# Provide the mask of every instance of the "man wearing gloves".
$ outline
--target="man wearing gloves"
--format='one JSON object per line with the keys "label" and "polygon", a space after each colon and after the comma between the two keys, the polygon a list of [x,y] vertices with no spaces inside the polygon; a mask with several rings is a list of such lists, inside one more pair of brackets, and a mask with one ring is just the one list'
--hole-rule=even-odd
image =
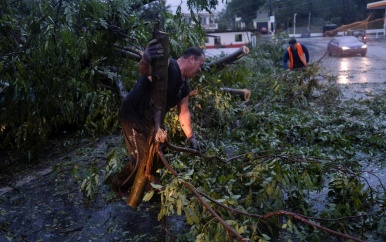
{"label": "man wearing gloves", "polygon": [[[126,145],[130,156],[130,160],[113,181],[113,187],[116,192],[122,196],[127,194],[134,181],[138,166],[138,162],[144,156],[148,154],[150,147],[149,141],[152,131],[148,130],[149,123],[153,121],[154,112],[151,106],[151,87],[152,89],[151,65],[152,61],[163,56],[163,52],[162,45],[157,43],[156,40],[151,40],[144,52],[142,58],[139,63],[139,68],[141,76],[134,87],[125,98],[119,111],[119,118],[123,132]],[[200,151],[199,144],[195,138],[191,123],[191,118],[188,101],[190,90],[187,79],[193,78],[200,72],[205,60],[205,55],[202,49],[195,47],[189,47],[177,60],[169,57],[168,74],[167,96],[165,112],[176,106],[177,108],[179,121],[183,131],[187,138],[191,148]],[[157,164],[152,168],[157,170]],[[163,165],[158,164],[158,168]]]}
{"label": "man wearing gloves", "polygon": [[306,67],[309,61],[309,53],[307,48],[303,45],[299,43],[297,43],[296,39],[293,38],[288,41],[289,46],[285,52],[282,61],[283,67],[287,70],[293,70],[300,69]]}

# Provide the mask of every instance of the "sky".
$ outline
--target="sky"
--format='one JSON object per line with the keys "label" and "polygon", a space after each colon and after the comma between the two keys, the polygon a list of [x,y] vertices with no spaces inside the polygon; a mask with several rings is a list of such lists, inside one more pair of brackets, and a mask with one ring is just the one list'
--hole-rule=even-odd
{"label": "sky", "polygon": [[[184,0],[166,0],[166,5],[170,5],[171,7],[172,12],[175,13],[176,10],[179,5],[181,4],[183,14],[184,13],[188,13],[188,9],[186,3],[188,1]],[[225,3],[222,3],[222,0],[218,0],[219,2],[218,6],[216,10],[218,12],[220,12],[224,7],[225,9]]]}

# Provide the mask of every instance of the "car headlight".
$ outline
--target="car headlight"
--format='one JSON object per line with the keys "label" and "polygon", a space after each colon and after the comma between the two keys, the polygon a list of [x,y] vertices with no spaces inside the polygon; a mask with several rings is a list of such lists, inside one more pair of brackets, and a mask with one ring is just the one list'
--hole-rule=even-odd
{"label": "car headlight", "polygon": [[347,50],[351,48],[343,46],[342,49],[343,50]]}
{"label": "car headlight", "polygon": [[364,45],[360,48],[364,49],[367,48],[367,45]]}

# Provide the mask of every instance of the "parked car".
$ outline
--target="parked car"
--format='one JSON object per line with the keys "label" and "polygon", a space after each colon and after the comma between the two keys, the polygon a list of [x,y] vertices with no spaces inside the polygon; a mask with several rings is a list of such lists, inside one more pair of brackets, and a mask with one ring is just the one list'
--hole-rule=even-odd
{"label": "parked car", "polygon": [[347,30],[345,34],[345,35],[349,36],[353,36],[357,38],[360,41],[364,43],[366,43],[366,37],[367,39],[366,30],[364,29],[357,29],[353,30]]}
{"label": "parked car", "polygon": [[356,37],[352,36],[343,36],[339,37],[335,37],[331,39],[327,46],[327,51],[330,56],[333,55],[339,56],[350,55],[356,55],[361,54],[359,55],[365,56],[367,52],[367,45],[357,39]]}

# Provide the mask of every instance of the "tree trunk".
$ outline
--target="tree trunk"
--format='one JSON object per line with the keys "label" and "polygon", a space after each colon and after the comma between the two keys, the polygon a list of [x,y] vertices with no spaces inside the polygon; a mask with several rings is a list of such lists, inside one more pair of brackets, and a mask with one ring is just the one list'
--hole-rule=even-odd
{"label": "tree trunk", "polygon": [[159,26],[158,29],[154,29],[153,34],[153,38],[157,39],[158,43],[162,44],[164,51],[164,57],[156,60],[152,64],[152,86],[153,84],[152,91],[152,100],[154,107],[154,126],[156,133],[163,125],[165,113],[166,99],[167,95],[168,75],[168,61],[170,52],[169,43],[169,38],[167,33],[159,31]]}
{"label": "tree trunk", "polygon": [[127,203],[130,207],[137,207],[142,200],[145,189],[154,176],[151,172],[152,169],[155,152],[158,149],[159,143],[164,141],[166,137],[165,133],[162,129],[165,115],[165,110],[167,93],[168,75],[168,60],[170,51],[168,34],[160,31],[160,24],[159,22],[154,26],[153,33],[153,39],[156,39],[162,46],[164,50],[164,57],[153,61],[152,64],[152,83],[151,104],[153,108],[154,118],[153,123],[148,129],[151,136],[149,140],[151,148],[144,158],[143,160],[138,161],[139,163],[138,169]]}
{"label": "tree trunk", "polygon": [[225,88],[220,88],[220,90],[231,94],[231,95],[238,96],[244,101],[248,101],[249,100],[251,95],[251,91],[247,89],[241,89]]}
{"label": "tree trunk", "polygon": [[234,52],[224,57],[214,61],[210,62],[207,66],[211,68],[221,68],[228,64],[232,63],[233,61],[237,60],[246,55],[249,54],[249,48],[245,46],[243,46]]}

